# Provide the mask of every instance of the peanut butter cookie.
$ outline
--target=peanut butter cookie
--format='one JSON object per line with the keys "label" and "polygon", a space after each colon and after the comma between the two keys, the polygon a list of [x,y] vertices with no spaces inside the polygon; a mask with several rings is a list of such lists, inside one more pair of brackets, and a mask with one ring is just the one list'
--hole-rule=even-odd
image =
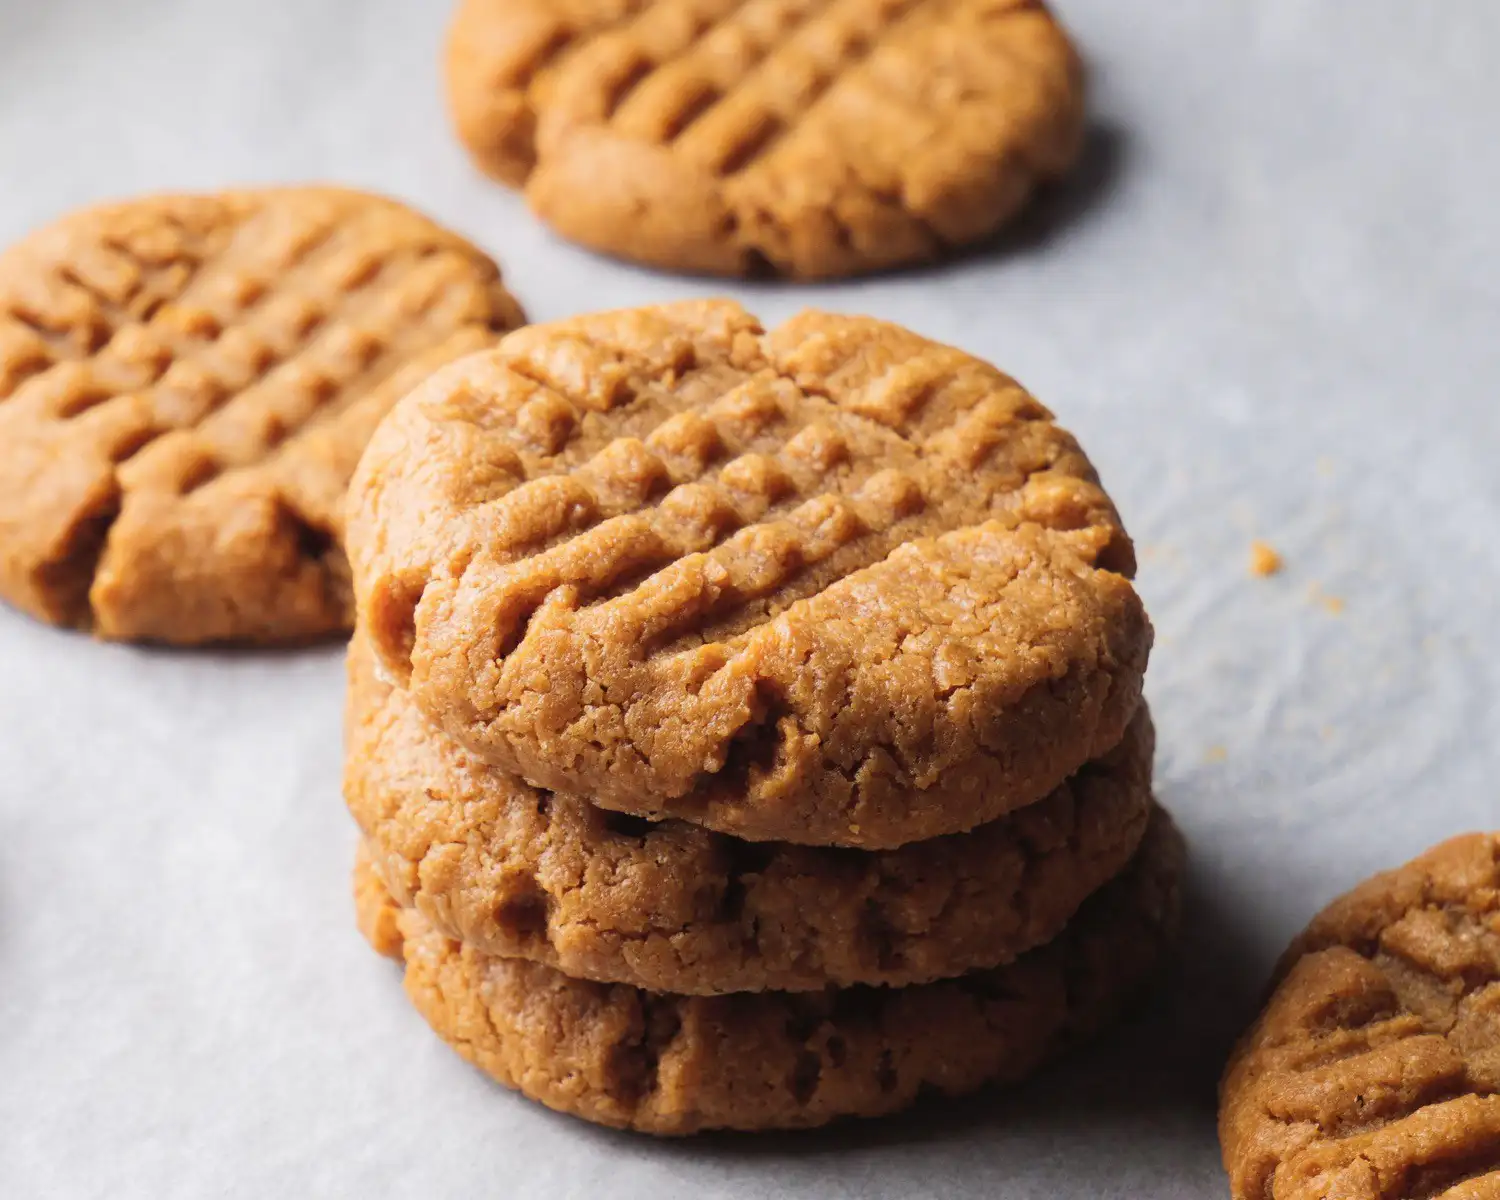
{"label": "peanut butter cookie", "polygon": [[488,344],[523,320],[492,262],[471,245],[391,200],[333,189],[299,188],[189,196],[158,196],[74,213],[0,254],[0,596],[39,618],[113,638],[180,643],[299,640],[349,629],[353,602],[342,545],[344,491],[371,431],[397,397],[437,366]]}
{"label": "peanut butter cookie", "polygon": [[1275,994],[1232,1058],[1221,1089],[1220,1135],[1235,1200],[1480,1200],[1500,1195],[1500,834],[1455,838],[1405,866],[1366,882],[1321,912],[1280,963]]}
{"label": "peanut butter cookie", "polygon": [[462,0],[452,28],[448,56],[448,100],[460,135],[483,170],[524,189],[532,208],[563,235],[597,250],[665,268],[735,275],[768,269],[801,278],[839,276],[925,260],[989,236],[1018,211],[1038,184],[1064,174],[1079,152],[1085,112],[1082,68],[1066,35],[1040,0]]}
{"label": "peanut butter cookie", "polygon": [[1078,918],[1058,939],[1005,967],[917,987],[832,989],[814,993],[746,993],[717,997],[687,997],[575,980],[538,963],[489,956],[441,935],[418,911],[397,909],[364,864],[355,872],[361,926],[378,949],[404,957],[408,995],[441,1037],[493,1078],[551,1107],[598,1123],[671,1136],[717,1127],[750,1130],[813,1127],[841,1117],[884,1115],[908,1106],[924,1091],[958,1094],[1028,1076],[1057,1052],[1096,1031],[1154,976],[1177,927],[1183,846],[1169,820],[1158,810],[1140,851],[1126,873],[1085,905]]}
{"label": "peanut butter cookie", "polygon": [[1087,458],[1047,411],[1012,380],[977,359],[878,321],[808,312],[769,333],[732,302],[691,302],[531,327],[433,377],[398,405],[376,435],[351,488],[350,549],[363,625],[391,677],[410,690],[431,718],[478,755],[533,784],[647,818],[681,817],[740,837],[881,849],[968,829],[1040,799],[1088,761],[1116,747],[1138,705],[1152,632],[1132,585],[1133,549]]}
{"label": "peanut butter cookie", "polygon": [[655,824],[598,810],[581,798],[542,792],[475,760],[424,720],[408,696],[376,678],[370,656],[358,633],[351,652],[345,794],[376,868],[402,906],[416,908],[440,932],[489,954],[532,959],[578,977],[695,995],[756,990],[812,991],[829,985],[921,983],[1003,963],[1057,936],[1085,898],[1122,870],[1141,840],[1151,808],[1153,729],[1143,706],[1117,749],[1088,765],[1042,801],[974,831],[878,853],[741,841],[680,821]]}

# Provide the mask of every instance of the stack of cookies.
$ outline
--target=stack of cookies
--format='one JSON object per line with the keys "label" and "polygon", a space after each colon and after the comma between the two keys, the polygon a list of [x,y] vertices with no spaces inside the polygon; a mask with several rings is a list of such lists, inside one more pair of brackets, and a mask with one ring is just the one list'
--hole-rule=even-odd
{"label": "stack of cookies", "polygon": [[524,328],[429,377],[377,429],[352,483],[347,537],[360,623],[351,649],[346,797],[364,837],[356,878],[362,928],[378,949],[404,960],[408,993],[439,1034],[493,1077],[549,1105],[602,1123],[660,1133],[806,1126],[900,1109],[926,1089],[957,1093],[1020,1076],[1104,1022],[1154,971],[1176,925],[1182,842],[1151,796],[1152,725],[1140,697],[1152,631],[1131,582],[1133,548],[1078,444],[1015,382],[977,359],[874,320],[807,313],[769,332],[732,302],[693,302]]}

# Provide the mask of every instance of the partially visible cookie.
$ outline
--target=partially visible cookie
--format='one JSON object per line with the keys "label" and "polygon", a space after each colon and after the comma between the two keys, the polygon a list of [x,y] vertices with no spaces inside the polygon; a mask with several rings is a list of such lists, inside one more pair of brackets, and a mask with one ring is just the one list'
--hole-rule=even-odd
{"label": "partially visible cookie", "polygon": [[812,1127],[845,1116],[878,1116],[907,1107],[925,1090],[959,1095],[990,1083],[1020,1080],[1065,1047],[1095,1032],[1154,976],[1177,925],[1183,849],[1179,835],[1160,811],[1128,872],[1088,903],[1061,938],[1002,968],[908,989],[856,988],[810,993],[746,993],[717,997],[685,997],[575,980],[540,964],[485,955],[439,934],[417,911],[385,908],[362,863],[357,887],[365,930],[399,930],[409,996],[441,1037],[500,1082],[554,1108],[599,1123],[672,1136],[713,1128],[758,1129]]}
{"label": "partially visible cookie", "polygon": [[671,269],[729,274],[770,270],[802,278],[838,276],[925,260],[991,235],[1019,210],[1038,184],[1062,176],[1077,156],[1084,123],[1084,71],[1066,35],[1041,0],[465,0],[461,2],[449,37],[448,101],[460,135],[483,170],[524,188],[534,211],[564,235],[596,250]]}
{"label": "partially visible cookie", "polygon": [[538,791],[477,761],[424,721],[408,696],[376,678],[369,650],[357,633],[350,657],[345,794],[377,869],[402,906],[417,908],[436,930],[490,954],[531,959],[580,977],[695,995],[770,989],[793,991],[856,983],[907,985],[1003,963],[1056,936],[1083,901],[1122,869],[1140,844],[1151,808],[1152,726],[1143,706],[1119,747],[1084,768],[1041,802],[973,831],[877,853],[740,841],[685,822],[650,823],[601,811],[582,798]]}
{"label": "partially visible cookie", "polygon": [[749,839],[886,848],[971,828],[1040,799],[1086,762],[1117,746],[1138,706],[1153,632],[1130,581],[1134,550],[1087,457],[1044,408],[1009,377],[969,355],[876,320],[808,312],[769,332],[733,302],[705,301],[610,313],[524,329],[430,379],[397,406],[374,437],[351,490],[349,545],[363,627],[392,677],[409,688],[431,718],[480,756],[529,782],[647,818],[678,817]]}
{"label": "partially visible cookie", "polygon": [[1500,1196],[1500,834],[1458,837],[1392,872],[1375,877],[1329,906],[1289,949],[1278,970],[1278,984],[1264,1012],[1236,1049],[1221,1086],[1220,1134],[1233,1197],[1237,1200],[1483,1200]]}
{"label": "partially visible cookie", "polygon": [[397,397],[436,367],[488,344],[524,319],[492,262],[475,247],[393,200],[328,188],[287,189],[153,197],[76,212],[31,235],[0,256],[0,597],[45,621],[92,630],[102,637],[179,643],[299,640],[349,629],[353,603],[342,545],[344,491],[370,433]]}

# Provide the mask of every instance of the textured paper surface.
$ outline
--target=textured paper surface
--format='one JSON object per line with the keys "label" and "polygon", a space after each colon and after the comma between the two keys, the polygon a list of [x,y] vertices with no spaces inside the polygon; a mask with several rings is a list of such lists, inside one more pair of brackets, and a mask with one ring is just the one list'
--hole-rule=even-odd
{"label": "textured paper surface", "polygon": [[[98,646],[0,612],[0,1194],[7,1197],[416,1196],[1220,1197],[1225,1191],[1212,1124],[1214,1077],[1280,946],[1332,894],[1456,831],[1497,824],[1500,717],[1500,201],[1499,8],[1488,0],[1059,2],[1094,66],[1096,130],[1081,181],[1020,234],[956,267],[808,290],[681,281],[610,264],[558,243],[530,221],[520,202],[474,176],[445,129],[434,66],[447,6],[434,0],[0,0],[0,242],[77,203],[150,189],[325,178],[410,198],[496,252],[534,317],[729,290],[773,321],[807,304],[875,313],[990,357],[1023,380],[1083,438],[1143,548],[1142,587],[1160,631],[1150,690],[1162,736],[1159,789],[1192,838],[1194,909],[1184,966],[1148,1010],[1098,1049],[1014,1092],[821,1135],[663,1144],[594,1130],[493,1088],[434,1039],[403,999],[395,968],[372,957],[353,931],[347,882],[354,835],[338,798],[341,667],[336,649],[267,655],[177,654]],[[1284,575],[1250,578],[1250,540],[1264,537],[1286,556]]]}

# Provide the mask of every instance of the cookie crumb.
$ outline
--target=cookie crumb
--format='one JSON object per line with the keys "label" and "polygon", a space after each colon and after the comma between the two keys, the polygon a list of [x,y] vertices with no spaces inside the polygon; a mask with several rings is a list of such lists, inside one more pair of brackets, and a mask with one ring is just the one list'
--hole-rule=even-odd
{"label": "cookie crumb", "polygon": [[1324,593],[1319,584],[1313,583],[1309,589],[1308,596],[1309,600],[1318,604],[1331,615],[1337,616],[1342,615],[1346,607],[1344,599],[1338,596]]}
{"label": "cookie crumb", "polygon": [[1256,540],[1251,543],[1250,572],[1253,576],[1263,578],[1272,576],[1281,572],[1284,566],[1284,558],[1270,545],[1264,541]]}
{"label": "cookie crumb", "polygon": [[1206,751],[1204,757],[1206,762],[1211,763],[1221,763],[1227,760],[1228,755],[1227,748],[1221,745],[1212,745]]}

